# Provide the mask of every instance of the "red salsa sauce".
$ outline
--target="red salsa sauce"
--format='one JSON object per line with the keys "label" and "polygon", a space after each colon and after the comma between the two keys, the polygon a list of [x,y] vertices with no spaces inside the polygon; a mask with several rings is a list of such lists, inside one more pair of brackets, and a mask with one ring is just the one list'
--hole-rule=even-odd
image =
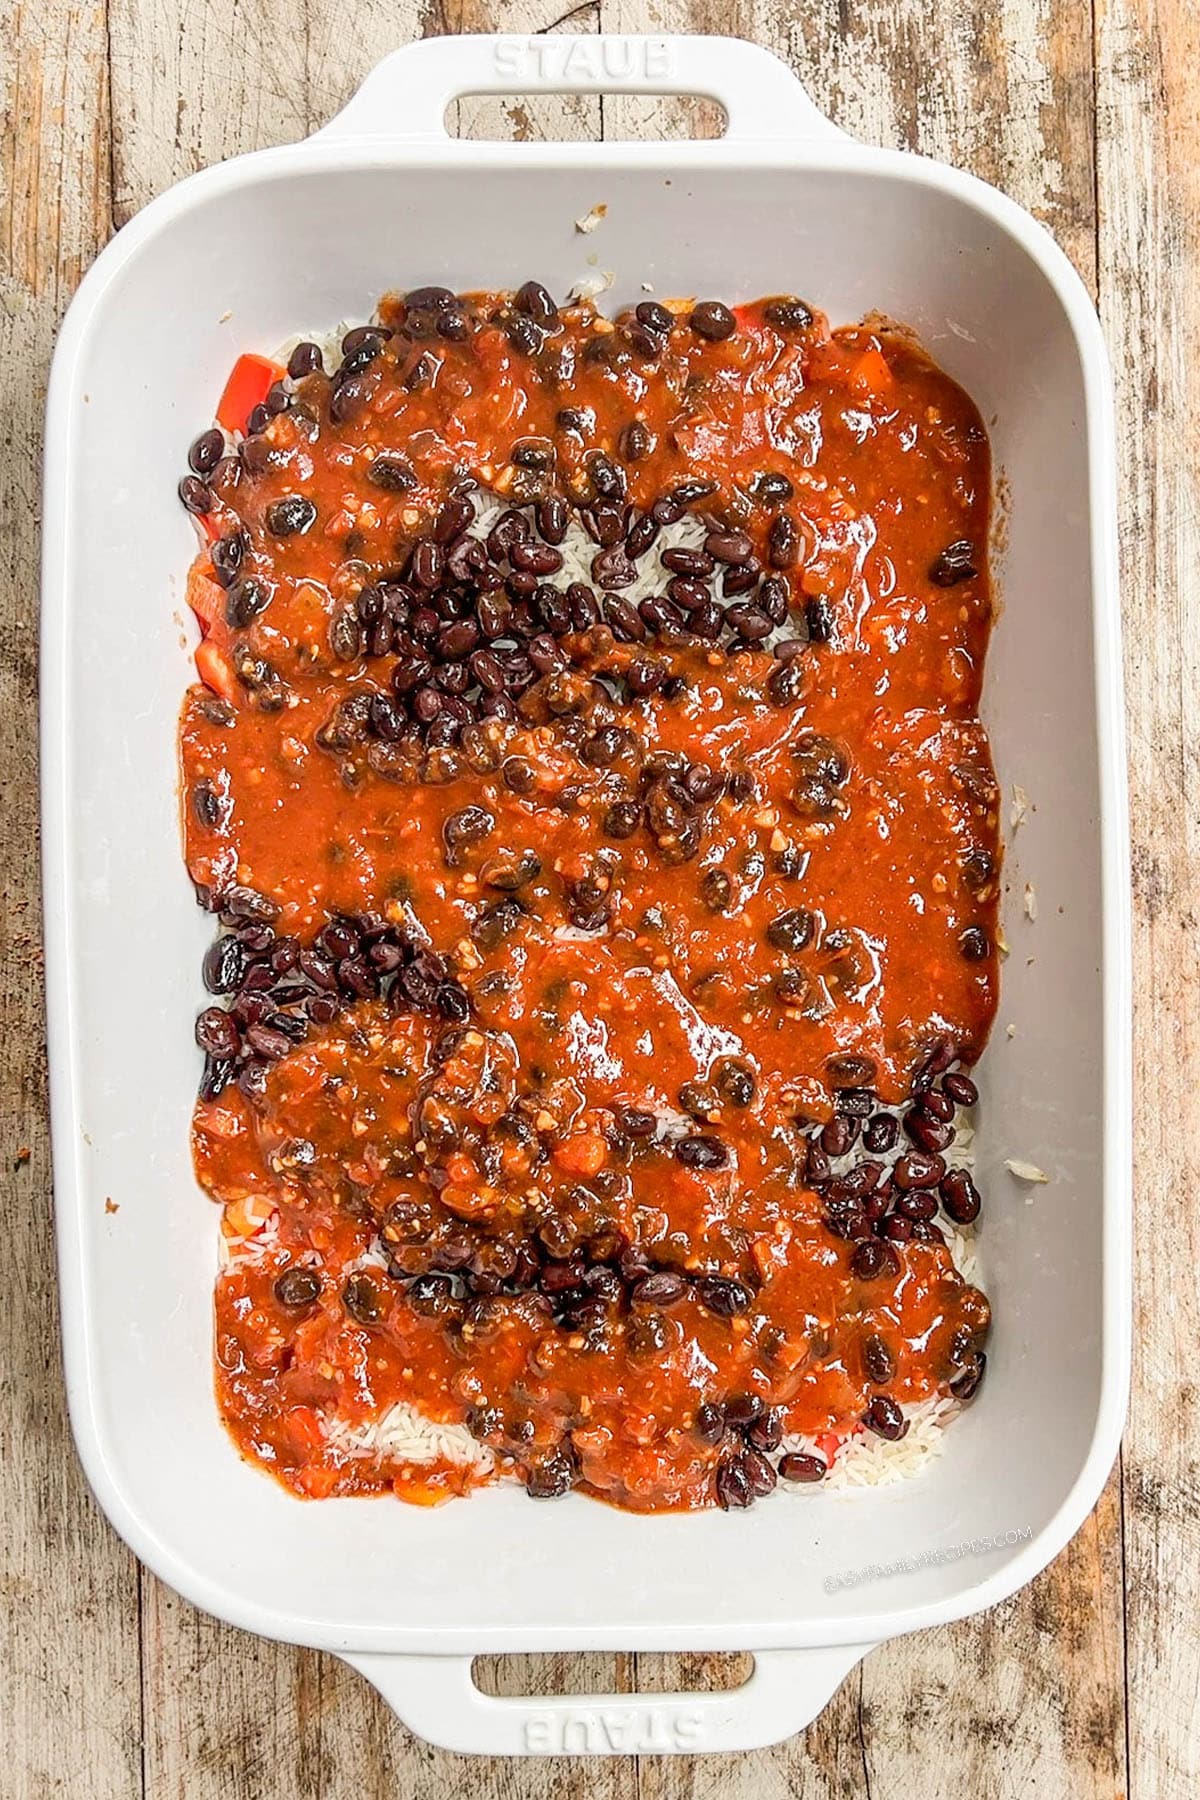
{"label": "red salsa sauce", "polygon": [[[206,535],[188,590],[206,632],[179,725],[187,864],[200,898],[225,927],[206,956],[205,1071],[193,1129],[197,1176],[223,1210],[230,1255],[216,1286],[216,1380],[221,1413],[240,1448],[304,1496],[388,1491],[427,1503],[510,1472],[538,1496],[578,1489],[634,1510],[746,1505],[782,1475],[813,1480],[849,1433],[903,1434],[907,1404],[978,1388],[989,1305],[956,1271],[938,1218],[970,1222],[979,1196],[945,1158],[995,1011],[998,796],[978,707],[989,625],[989,444],[974,405],[905,332],[879,325],[835,329],[799,300],[640,306],[612,321],[530,284],[516,294],[388,298],[328,375],[314,346],[242,371],[221,405],[226,428],[197,439],[181,494]],[[398,1403],[474,1435],[476,1459],[346,1448]],[[821,1454],[775,1454],[789,1434],[821,1440]]]}

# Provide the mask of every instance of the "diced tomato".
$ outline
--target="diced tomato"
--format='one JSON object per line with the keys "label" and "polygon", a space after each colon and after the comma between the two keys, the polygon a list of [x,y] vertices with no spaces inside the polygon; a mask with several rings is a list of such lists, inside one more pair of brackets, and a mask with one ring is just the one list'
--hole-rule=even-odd
{"label": "diced tomato", "polygon": [[815,1435],[814,1443],[817,1450],[824,1458],[827,1464],[831,1466],[836,1458],[840,1440],[834,1432]]}
{"label": "diced tomato", "polygon": [[219,584],[201,572],[195,564],[188,578],[186,600],[196,617],[205,636],[223,612],[223,591]]}
{"label": "diced tomato", "polygon": [[878,348],[868,348],[856,359],[851,372],[850,385],[858,393],[868,395],[885,393],[892,388],[894,379],[890,367]]}
{"label": "diced tomato", "polygon": [[211,638],[206,638],[198,647],[195,653],[195,666],[202,682],[218,695],[232,703],[236,699],[237,689],[233,670],[225,653],[215,645]]}
{"label": "diced tomato", "polygon": [[603,1138],[599,1133],[587,1131],[570,1137],[557,1147],[553,1154],[553,1160],[563,1171],[586,1178],[595,1176],[603,1168],[607,1158],[607,1147]]}
{"label": "diced tomato", "polygon": [[285,369],[264,357],[250,353],[239,357],[227,381],[216,410],[217,421],[228,431],[244,432],[250,412],[264,401],[271,386],[285,375]]}

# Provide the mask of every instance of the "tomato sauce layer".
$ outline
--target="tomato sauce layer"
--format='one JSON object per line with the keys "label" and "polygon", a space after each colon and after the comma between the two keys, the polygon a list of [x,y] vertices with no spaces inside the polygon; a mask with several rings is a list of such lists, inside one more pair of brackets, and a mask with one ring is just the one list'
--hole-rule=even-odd
{"label": "tomato sauce layer", "polygon": [[[900,1437],[911,1404],[979,1386],[988,1303],[954,1268],[943,1223],[970,1224],[979,1199],[954,1157],[954,1135],[995,1010],[998,796],[978,707],[990,621],[988,440],[972,402],[901,330],[837,329],[797,301],[640,307],[613,322],[529,284],[517,296],[411,293],[347,338],[332,376],[306,345],[281,369],[243,369],[219,415],[231,435],[197,440],[183,496],[207,538],[188,585],[205,633],[180,726],[187,868],[223,928],[204,965],[214,1001],[197,1026],[207,1057],[193,1133],[198,1178],[223,1209],[228,1257],[217,1284],[217,1390],[239,1447],[302,1495],[382,1492],[428,1503],[511,1472],[539,1496],[580,1489],[634,1510],[747,1504],[783,1476],[811,1480],[854,1432]],[[417,1417],[449,1429],[413,1444],[395,1424]],[[823,1443],[822,1455],[787,1453],[792,1435]]]}

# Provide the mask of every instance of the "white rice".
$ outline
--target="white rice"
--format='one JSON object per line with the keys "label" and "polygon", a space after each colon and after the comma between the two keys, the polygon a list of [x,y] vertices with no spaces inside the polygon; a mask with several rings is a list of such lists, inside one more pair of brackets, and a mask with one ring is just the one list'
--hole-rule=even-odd
{"label": "white rice", "polygon": [[341,1456],[353,1460],[372,1460],[379,1463],[399,1461],[417,1466],[442,1461],[475,1469],[481,1474],[490,1474],[496,1465],[492,1450],[475,1439],[465,1426],[434,1422],[406,1402],[396,1402],[376,1420],[353,1425],[329,1412],[322,1417],[322,1427],[326,1440]]}
{"label": "white rice", "polygon": [[[910,1425],[903,1439],[893,1443],[863,1429],[840,1443],[828,1474],[820,1484],[780,1484],[788,1492],[850,1491],[908,1480],[924,1472],[944,1450],[944,1429],[960,1407],[951,1397],[939,1396],[901,1408]],[[404,1461],[416,1465],[442,1460],[492,1473],[497,1459],[462,1426],[437,1423],[403,1402],[391,1405],[378,1420],[351,1425],[333,1413],[323,1416],[323,1430],[330,1445],[346,1458]],[[663,580],[659,556],[664,548],[700,546],[707,529],[700,514],[686,511],[680,521],[661,530],[651,552],[639,559],[637,580],[621,593],[633,605],[661,591]],[[598,548],[573,516],[559,550],[564,560],[555,584],[592,583],[591,565]],[[955,1268],[972,1286],[981,1284],[975,1231],[938,1220]],[[243,1256],[265,1255],[279,1246],[274,1222],[249,1239],[222,1240],[223,1266]],[[503,512],[520,503],[480,488],[475,497],[477,511],[469,533],[483,539]],[[301,340],[317,342],[329,368],[340,360],[340,340],[350,326],[344,323],[328,334],[297,334],[280,347],[276,358],[283,363]],[[974,1130],[968,1114],[959,1109],[955,1122],[955,1140],[945,1156],[950,1168],[972,1167]],[[659,1136],[670,1138],[692,1127],[685,1115],[662,1111]],[[345,1272],[387,1266],[382,1247],[371,1246]],[[812,1439],[794,1435],[784,1440],[783,1449],[822,1455]],[[564,925],[557,934],[562,939],[589,939],[602,935]],[[901,1136],[893,1151],[877,1158],[890,1168],[909,1146]],[[764,642],[764,650],[790,631],[786,624]],[[849,1169],[852,1158],[834,1162],[835,1175]]]}

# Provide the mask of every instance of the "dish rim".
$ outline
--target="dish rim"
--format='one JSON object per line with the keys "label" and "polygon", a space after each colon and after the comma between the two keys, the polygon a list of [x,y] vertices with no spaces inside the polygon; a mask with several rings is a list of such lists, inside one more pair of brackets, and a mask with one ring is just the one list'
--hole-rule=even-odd
{"label": "dish rim", "polygon": [[77,366],[112,283],[150,241],[190,211],[237,188],[312,173],[455,167],[487,173],[509,165],[528,171],[702,169],[791,169],[817,175],[854,172],[938,190],[985,218],[1036,264],[1061,305],[1079,357],[1085,404],[1098,781],[1104,1071],[1100,1395],[1091,1443],[1075,1481],[1050,1521],[1000,1569],[943,1597],[852,1618],[713,1628],[703,1649],[813,1647],[876,1641],[966,1616],[1005,1599],[1043,1570],[1081,1526],[1099,1496],[1117,1453],[1127,1407],[1131,1335],[1131,996],[1130,893],[1116,525],[1115,436],[1110,372],[1099,321],[1079,276],[1046,230],[1010,199],[968,174],[905,152],[873,148],[845,138],[684,143],[488,144],[319,134],[300,143],[248,154],[193,174],[154,200],[113,238],[85,276],[61,326],[48,389],[43,523],[40,727],[46,988],[57,1250],[68,1405],[78,1453],[97,1501],[121,1537],[152,1570],[193,1603],[233,1624],[274,1638],[328,1649],[447,1650],[698,1648],[694,1627],[630,1622],[625,1626],[527,1625],[342,1629],[246,1601],[187,1560],[141,1511],[110,1466],[89,1341],[88,1271],[81,1221],[79,1080],[73,994],[75,903],[68,880],[70,601],[67,555],[72,529],[72,469]]}

